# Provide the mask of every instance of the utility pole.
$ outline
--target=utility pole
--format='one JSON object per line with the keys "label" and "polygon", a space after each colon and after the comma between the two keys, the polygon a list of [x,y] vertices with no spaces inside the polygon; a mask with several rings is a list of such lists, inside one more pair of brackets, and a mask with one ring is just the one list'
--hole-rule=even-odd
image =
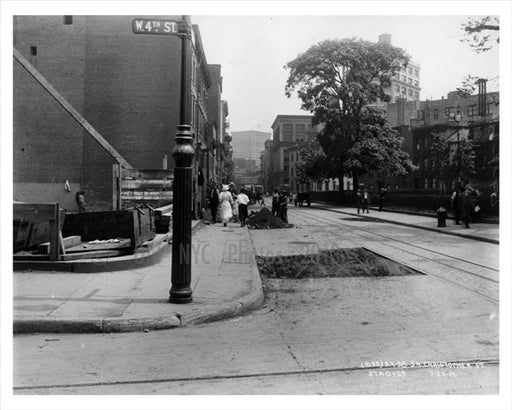
{"label": "utility pole", "polygon": [[190,124],[190,111],[191,91],[190,87],[191,53],[191,31],[190,16],[183,16],[179,24],[179,35],[181,39],[181,84],[180,107],[180,124],[175,139],[176,143],[172,154],[175,161],[173,196],[172,260],[171,285],[169,303],[192,303],[191,276],[191,240],[192,202],[192,164],[194,157],[193,137],[192,128]]}

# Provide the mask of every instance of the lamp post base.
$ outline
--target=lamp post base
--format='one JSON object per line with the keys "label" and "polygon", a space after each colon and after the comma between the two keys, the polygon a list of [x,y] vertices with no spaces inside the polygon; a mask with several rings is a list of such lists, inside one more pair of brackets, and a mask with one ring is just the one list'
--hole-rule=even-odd
{"label": "lamp post base", "polygon": [[193,301],[192,294],[192,290],[189,288],[175,289],[171,288],[170,292],[169,301],[171,303],[180,304],[184,304],[189,303]]}

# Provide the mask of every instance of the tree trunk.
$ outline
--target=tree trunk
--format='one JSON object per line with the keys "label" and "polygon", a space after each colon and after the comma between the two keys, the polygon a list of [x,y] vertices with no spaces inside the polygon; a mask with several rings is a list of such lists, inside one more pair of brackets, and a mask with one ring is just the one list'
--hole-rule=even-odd
{"label": "tree trunk", "polygon": [[359,186],[359,174],[357,169],[356,169],[352,171],[353,181],[353,189],[354,193],[358,191],[357,190]]}

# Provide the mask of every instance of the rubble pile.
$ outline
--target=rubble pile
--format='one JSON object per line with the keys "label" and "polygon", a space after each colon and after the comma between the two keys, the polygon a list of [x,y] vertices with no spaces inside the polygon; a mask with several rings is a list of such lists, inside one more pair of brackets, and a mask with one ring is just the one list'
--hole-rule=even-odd
{"label": "rubble pile", "polygon": [[259,211],[251,214],[247,220],[246,224],[249,228],[258,229],[271,229],[290,228],[294,226],[286,223],[279,218],[273,215],[269,209],[264,207]]}

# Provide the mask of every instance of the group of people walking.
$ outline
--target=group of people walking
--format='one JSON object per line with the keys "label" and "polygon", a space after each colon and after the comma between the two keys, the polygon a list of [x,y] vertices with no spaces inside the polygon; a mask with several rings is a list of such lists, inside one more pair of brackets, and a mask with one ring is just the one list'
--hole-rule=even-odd
{"label": "group of people walking", "polygon": [[217,223],[217,215],[219,212],[220,221],[225,226],[233,219],[240,221],[241,228],[245,226],[248,215],[249,198],[244,189],[237,193],[236,190],[228,185],[221,185],[219,190],[218,186],[213,186],[210,192],[208,200],[211,212],[212,223]]}
{"label": "group of people walking", "polygon": [[464,187],[460,186],[456,187],[451,196],[451,200],[452,208],[456,225],[464,224],[464,228],[470,228],[469,223],[478,218],[481,208],[480,204],[481,196],[478,190],[473,189],[469,184]]}

